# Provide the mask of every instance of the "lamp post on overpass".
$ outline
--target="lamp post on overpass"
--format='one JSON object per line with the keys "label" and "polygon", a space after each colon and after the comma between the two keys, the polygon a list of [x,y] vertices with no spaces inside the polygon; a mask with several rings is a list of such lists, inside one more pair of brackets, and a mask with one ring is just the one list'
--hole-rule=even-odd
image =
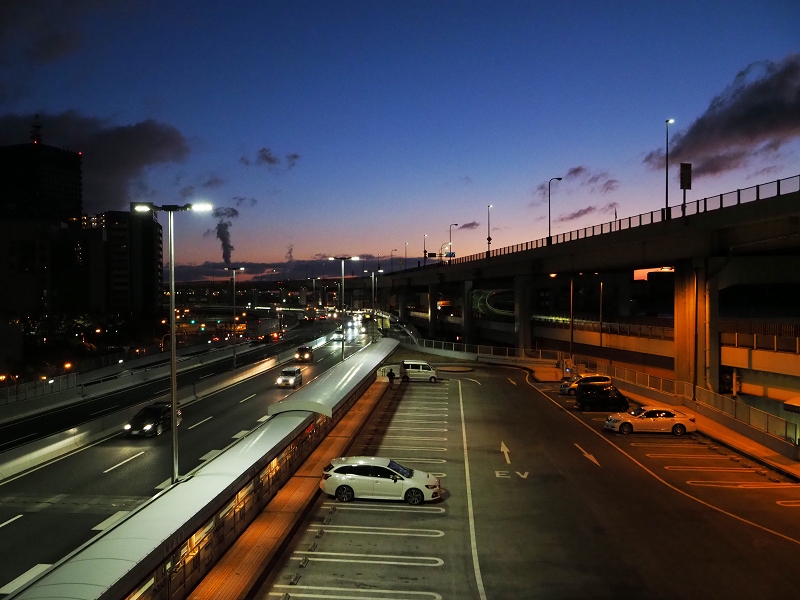
{"label": "lamp post on overpass", "polygon": [[487,206],[487,255],[486,253],[487,260],[490,256],[490,248],[492,239],[490,233],[491,230],[490,225],[490,210],[493,205],[491,204]]}
{"label": "lamp post on overpass", "polygon": [[669,125],[675,121],[671,118],[665,120],[666,130],[666,142],[665,165],[665,207],[664,220],[669,219],[668,187],[669,157]]}
{"label": "lamp post on overpass", "polygon": [[[452,254],[452,227],[454,226],[458,227],[458,224],[450,224],[449,229],[449,245],[448,243],[449,248],[448,252]],[[450,258],[448,258],[448,265],[450,262]]]}
{"label": "lamp post on overpass", "polygon": [[232,328],[233,334],[233,369],[236,369],[236,348],[237,344],[236,335],[236,323],[237,319],[235,302],[236,298],[236,275],[237,271],[244,271],[244,267],[225,267],[224,270],[232,272],[233,292],[232,302],[233,312]]}
{"label": "lamp post on overpass", "polygon": [[167,212],[168,216],[169,277],[170,297],[170,327],[171,355],[170,359],[171,375],[170,395],[171,399],[171,420],[173,455],[172,484],[177,483],[179,475],[178,454],[177,391],[177,367],[176,344],[175,305],[174,247],[173,222],[173,213],[179,211],[188,211],[207,212],[213,210],[210,203],[199,203],[180,205],[169,205],[157,206],[151,203],[138,203],[133,205],[133,210],[137,212]]}
{"label": "lamp post on overpass", "polygon": [[562,181],[562,177],[553,177],[548,182],[548,229],[547,246],[551,245],[551,204],[550,200],[551,196],[551,182],[554,180]]}
{"label": "lamp post on overpass", "polygon": [[427,234],[424,234],[423,239],[423,266],[426,266],[427,260],[426,237],[427,239]]}
{"label": "lamp post on overpass", "polygon": [[[341,260],[341,290],[339,306],[340,313],[344,313],[344,293],[345,273],[344,268],[345,260],[359,260],[359,256],[338,256],[334,257],[329,257],[329,260]],[[342,327],[342,343],[341,347],[342,355],[342,360],[344,360],[345,337],[344,332],[344,327]],[[342,315],[342,326],[344,320]]]}

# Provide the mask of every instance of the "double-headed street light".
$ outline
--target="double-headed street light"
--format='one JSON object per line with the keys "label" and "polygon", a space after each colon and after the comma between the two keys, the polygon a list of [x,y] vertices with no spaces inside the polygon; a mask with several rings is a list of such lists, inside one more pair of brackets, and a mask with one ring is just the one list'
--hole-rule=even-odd
{"label": "double-headed street light", "polygon": [[236,338],[236,321],[237,319],[235,302],[236,286],[236,275],[237,271],[244,271],[244,267],[225,267],[224,270],[232,272],[233,290],[233,297],[232,301],[233,311],[233,319],[232,323],[233,335],[233,369],[236,369],[236,347],[237,343]]}
{"label": "double-headed street light", "polygon": [[397,251],[397,249],[393,249],[390,253],[390,272],[393,273],[393,253]]}
{"label": "double-headed street light", "polygon": [[[339,308],[340,313],[344,313],[344,289],[345,275],[344,266],[345,260],[359,260],[359,256],[338,256],[334,257],[329,257],[329,260],[341,260],[341,290]],[[342,360],[344,360],[344,347],[345,349],[344,330],[342,333]],[[344,327],[342,327],[343,331]]]}
{"label": "double-headed street light", "polygon": [[[458,224],[450,224],[449,229],[449,253],[452,254],[452,227],[454,226],[458,226]],[[448,265],[450,262],[450,257],[448,257]]]}
{"label": "double-headed street light", "polygon": [[487,255],[486,253],[487,260],[490,256],[490,248],[492,239],[490,233],[490,209],[494,206],[491,204],[487,206]]}
{"label": "double-headed street light", "polygon": [[423,242],[423,266],[426,266],[427,260],[426,237],[427,239],[428,235],[424,233]]}
{"label": "double-headed street light", "polygon": [[175,321],[175,292],[173,213],[179,211],[186,211],[209,212],[214,207],[209,203],[196,203],[181,205],[169,205],[157,206],[151,203],[138,203],[133,205],[133,210],[137,212],[168,212],[169,279],[170,295],[170,319],[171,383],[170,387],[171,395],[171,419],[173,454],[172,484],[176,483],[179,477],[178,456],[177,392],[176,326]]}
{"label": "double-headed street light", "polygon": [[550,187],[552,181],[555,180],[561,181],[563,179],[560,177],[554,177],[549,180],[548,185],[548,230],[547,245],[551,245],[551,205],[550,198],[551,194]]}

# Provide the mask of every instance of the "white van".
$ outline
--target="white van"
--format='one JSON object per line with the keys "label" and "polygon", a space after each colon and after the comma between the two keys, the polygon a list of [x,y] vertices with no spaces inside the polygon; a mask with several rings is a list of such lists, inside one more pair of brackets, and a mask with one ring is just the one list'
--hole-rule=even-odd
{"label": "white van", "polygon": [[400,376],[402,381],[406,382],[412,380],[426,380],[435,383],[437,380],[437,372],[430,364],[424,361],[407,360],[400,363]]}

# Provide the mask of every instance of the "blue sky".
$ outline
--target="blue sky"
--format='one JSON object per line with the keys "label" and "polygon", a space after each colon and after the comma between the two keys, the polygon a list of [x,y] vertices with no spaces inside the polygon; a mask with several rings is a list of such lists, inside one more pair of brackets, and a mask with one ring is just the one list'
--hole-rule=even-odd
{"label": "blue sky", "polygon": [[680,203],[677,161],[693,162],[696,174],[689,200],[800,173],[800,99],[800,5],[795,1],[719,2],[379,2],[375,1],[269,2],[37,1],[42,10],[6,5],[0,15],[0,143],[26,143],[32,114],[40,114],[44,142],[84,152],[84,205],[87,212],[126,208],[132,199],[168,203],[206,200],[239,216],[176,215],[176,264],[194,265],[197,278],[224,258],[216,224],[222,223],[233,264],[247,264],[252,274],[290,259],[301,262],[332,254],[405,255],[416,265],[426,233],[428,250],[438,250],[453,229],[453,248],[458,256],[486,250],[487,204],[491,204],[493,249],[547,236],[547,180],[556,176],[551,193],[553,234],[622,217],[660,209],[664,203],[665,119],[672,116],[670,204]]}

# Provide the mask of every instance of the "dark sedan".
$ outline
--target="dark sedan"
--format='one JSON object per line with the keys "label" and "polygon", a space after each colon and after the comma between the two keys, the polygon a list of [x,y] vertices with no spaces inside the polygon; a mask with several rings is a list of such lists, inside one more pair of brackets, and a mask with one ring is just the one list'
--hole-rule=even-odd
{"label": "dark sedan", "polygon": [[[123,428],[126,434],[130,436],[154,436],[159,435],[165,430],[171,428],[171,404],[167,402],[158,402],[141,409]],[[180,424],[182,417],[180,409],[177,410],[177,423]]]}

